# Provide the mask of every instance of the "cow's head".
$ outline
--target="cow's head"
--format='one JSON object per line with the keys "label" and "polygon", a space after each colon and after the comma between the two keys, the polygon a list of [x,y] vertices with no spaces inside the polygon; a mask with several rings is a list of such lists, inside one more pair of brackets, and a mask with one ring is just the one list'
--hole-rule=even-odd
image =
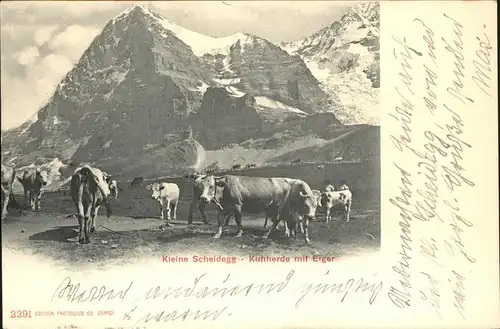
{"label": "cow's head", "polygon": [[299,191],[299,193],[300,201],[298,205],[298,212],[305,216],[309,217],[310,220],[314,220],[316,215],[316,211],[319,204],[318,200],[318,196],[314,194],[311,190],[307,191],[307,189]]}
{"label": "cow's head", "polygon": [[349,190],[349,188],[346,184],[342,184],[338,189],[340,191],[345,190]]}
{"label": "cow's head", "polygon": [[321,201],[322,197],[322,195],[320,191],[318,190],[312,190],[312,192],[315,198],[316,198],[317,206],[317,207],[321,207],[322,205]]}
{"label": "cow's head", "polygon": [[332,191],[328,191],[321,193],[320,203],[322,207],[324,206],[328,206],[332,201]]}
{"label": "cow's head", "polygon": [[118,185],[116,180],[111,176],[105,173],[104,172],[105,177],[105,181],[107,182],[110,193],[110,196],[115,199],[117,199],[118,195]]}
{"label": "cow's head", "polygon": [[40,183],[42,187],[47,185],[48,183],[48,176],[47,172],[39,169],[37,169],[36,172],[36,180]]}
{"label": "cow's head", "polygon": [[225,187],[226,183],[223,179],[225,177],[218,177],[211,175],[207,175],[205,176],[201,176],[197,177],[194,184],[198,187],[201,192],[200,197],[201,202],[207,203],[214,202],[220,209],[221,207],[219,200],[222,195],[223,191],[223,187]]}
{"label": "cow's head", "polygon": [[161,202],[161,197],[165,188],[165,186],[164,185],[157,182],[150,184],[147,187],[148,190],[152,192],[151,197],[153,200]]}
{"label": "cow's head", "polygon": [[325,192],[331,192],[335,190],[334,186],[330,184],[328,184],[325,188]]}

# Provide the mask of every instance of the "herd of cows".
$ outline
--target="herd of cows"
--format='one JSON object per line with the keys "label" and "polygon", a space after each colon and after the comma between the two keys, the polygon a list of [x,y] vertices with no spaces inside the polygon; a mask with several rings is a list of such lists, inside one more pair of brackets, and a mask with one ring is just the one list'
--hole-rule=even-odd
{"label": "herd of cows", "polygon": [[[220,238],[224,227],[228,225],[230,219],[234,216],[237,226],[237,238],[243,234],[242,213],[257,214],[265,214],[264,229],[271,218],[272,225],[263,237],[267,238],[276,229],[279,222],[283,220],[286,236],[296,238],[298,232],[303,233],[306,244],[311,244],[308,231],[309,222],[315,219],[317,208],[323,208],[326,215],[326,222],[330,222],[332,207],[339,205],[343,206],[343,219],[348,223],[352,204],[352,194],[348,186],[344,184],[336,189],[331,185],[327,185],[323,192],[313,189],[303,180],[281,177],[271,178],[230,175],[217,176],[212,173],[193,174],[188,177],[193,184],[193,193],[189,208],[188,224],[192,224],[193,212],[198,208],[204,223],[209,224],[204,209],[210,202],[218,207],[218,228],[213,237]],[[75,169],[70,182],[70,196],[76,207],[79,226],[79,243],[85,244],[90,242],[90,234],[94,232],[96,227],[95,220],[101,205],[106,207],[108,218],[111,214],[110,200],[118,198],[118,182],[101,169],[86,165]],[[6,218],[9,201],[16,203],[13,197],[12,186],[16,178],[24,188],[24,204],[34,210],[39,210],[43,187],[48,184],[47,173],[38,169],[25,169],[21,177],[16,177],[15,167],[2,163],[1,172],[2,196],[2,219]],[[171,220],[176,220],[177,209],[180,193],[178,184],[166,182],[147,184],[147,188],[151,193],[151,198],[160,204],[160,219],[165,220],[164,213],[166,211],[165,226],[171,227]],[[131,186],[137,186],[145,179],[138,177],[132,181]]]}

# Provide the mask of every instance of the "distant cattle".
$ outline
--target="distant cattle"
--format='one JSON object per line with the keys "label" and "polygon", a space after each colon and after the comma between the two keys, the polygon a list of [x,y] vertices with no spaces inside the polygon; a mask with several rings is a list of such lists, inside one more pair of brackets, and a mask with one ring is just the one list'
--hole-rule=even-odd
{"label": "distant cattle", "polygon": [[46,172],[39,169],[26,169],[23,173],[22,177],[17,177],[18,181],[22,184],[24,191],[24,204],[25,208],[28,208],[28,197],[31,210],[41,210],[40,203],[42,192],[42,188],[48,184],[48,176]]}
{"label": "distant cattle", "polygon": [[[96,230],[95,221],[100,205],[105,204],[107,211],[107,217],[111,216],[111,208],[109,200],[112,197],[116,198],[118,194],[117,182],[110,176],[97,168],[91,167],[86,165],[75,170],[70,182],[70,191],[71,197],[77,209],[77,216],[79,224],[79,243],[85,244],[90,242],[90,234]],[[88,222],[90,217],[91,223]]]}
{"label": "distant cattle", "polygon": [[236,170],[241,168],[241,164],[236,164],[232,166],[232,170]]}
{"label": "distant cattle", "polygon": [[246,166],[245,164],[245,169],[247,169],[251,168],[251,164],[247,164]]}
{"label": "distant cattle", "polygon": [[135,187],[138,186],[144,182],[144,178],[141,176],[137,177],[135,177],[132,181],[130,185],[131,187]]}
{"label": "distant cattle", "polygon": [[292,164],[297,163],[299,163],[303,160],[299,159],[296,159],[291,161]]}
{"label": "distant cattle", "polygon": [[200,175],[197,173],[186,174],[188,173],[184,174],[183,174],[182,178],[187,181],[190,182],[195,181],[196,177],[197,177]]}
{"label": "distant cattle", "polygon": [[335,206],[341,204],[344,209],[344,221],[349,222],[350,218],[350,214],[352,202],[352,194],[348,186],[344,184],[341,186],[342,190],[335,191],[327,190],[321,194],[321,207],[325,210],[326,218],[326,223],[330,222],[331,218],[331,209]]}
{"label": "distant cattle", "polygon": [[171,226],[170,222],[171,219],[176,220],[176,215],[177,207],[179,199],[180,191],[178,185],[174,183],[169,183],[165,182],[159,183],[156,182],[147,186],[148,190],[152,191],[151,198],[156,201],[160,204],[160,220],[164,220],[164,210],[167,210],[166,226]]}
{"label": "distant cattle", "polygon": [[15,177],[16,172],[14,167],[6,164],[1,164],[1,186],[2,206],[1,219],[6,218],[9,201],[13,200],[15,202],[13,199],[12,187]]}
{"label": "distant cattle", "polygon": [[335,162],[339,162],[344,160],[343,159],[342,157],[337,157],[336,158],[335,157],[333,161]]}
{"label": "distant cattle", "polygon": [[319,169],[323,169],[326,167],[323,165],[319,165],[315,168]]}
{"label": "distant cattle", "polygon": [[[205,203],[213,202],[219,209],[218,221],[219,227],[213,238],[221,237],[225,217],[234,212],[237,228],[237,238],[243,234],[242,219],[242,212],[255,213],[269,212],[272,207],[277,207],[275,212],[270,212],[273,216],[273,225],[263,237],[267,238],[276,227],[281,219],[281,214],[290,214],[303,220],[305,243],[310,244],[308,232],[308,225],[310,220],[314,219],[317,205],[316,199],[309,185],[301,180],[286,178],[270,178],[226,175],[218,177],[212,176],[204,176],[199,178],[199,185],[201,189],[201,201]],[[289,237],[290,231],[285,220],[285,234]]]}

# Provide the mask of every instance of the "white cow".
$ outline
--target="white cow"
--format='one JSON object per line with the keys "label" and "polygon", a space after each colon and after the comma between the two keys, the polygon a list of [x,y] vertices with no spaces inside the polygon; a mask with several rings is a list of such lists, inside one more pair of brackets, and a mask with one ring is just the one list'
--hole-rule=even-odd
{"label": "white cow", "polygon": [[332,189],[331,185],[327,186],[325,190],[321,195],[321,199],[320,206],[325,210],[326,218],[326,223],[330,222],[331,218],[330,214],[333,207],[341,203],[344,207],[344,220],[349,223],[352,200],[352,194],[348,186],[344,184],[340,187],[338,191],[330,190]]}
{"label": "white cow", "polygon": [[176,220],[176,213],[180,192],[178,185],[174,183],[169,183],[165,182],[159,183],[156,182],[147,186],[148,190],[152,191],[151,198],[157,201],[160,205],[160,220],[164,220],[164,210],[166,207],[167,213],[167,219],[165,225],[169,227],[173,226],[169,223],[171,219]]}

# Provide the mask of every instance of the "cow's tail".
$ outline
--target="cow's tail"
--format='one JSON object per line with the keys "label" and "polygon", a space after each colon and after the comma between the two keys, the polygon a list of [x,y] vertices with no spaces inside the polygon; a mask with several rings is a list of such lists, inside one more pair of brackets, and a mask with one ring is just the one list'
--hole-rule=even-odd
{"label": "cow's tail", "polygon": [[109,196],[106,193],[102,187],[99,181],[99,179],[89,167],[83,167],[80,171],[82,175],[87,177],[87,179],[91,179],[100,191],[103,199],[103,201],[102,201],[106,208],[108,218],[111,216],[112,212],[111,206],[108,199]]}

